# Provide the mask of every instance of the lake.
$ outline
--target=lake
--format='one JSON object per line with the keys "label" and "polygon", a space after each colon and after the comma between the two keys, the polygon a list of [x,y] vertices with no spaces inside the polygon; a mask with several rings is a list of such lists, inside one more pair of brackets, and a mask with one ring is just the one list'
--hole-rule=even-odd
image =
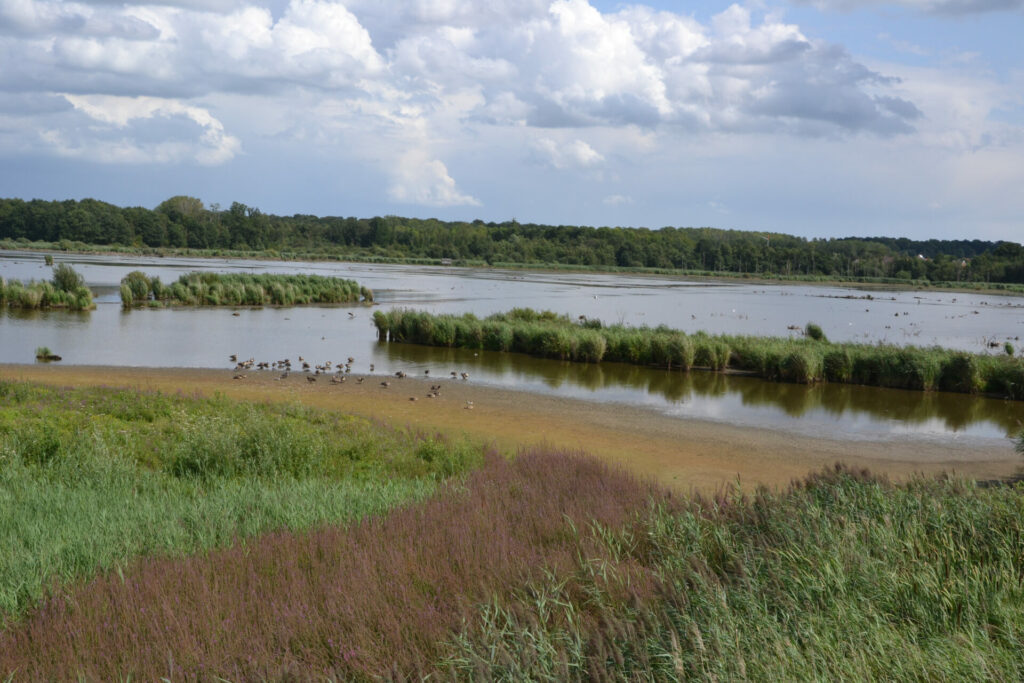
{"label": "lake", "polygon": [[[373,306],[358,305],[285,308],[196,308],[121,310],[118,286],[123,275],[139,269],[168,283],[189,271],[320,274],[354,279],[374,290],[377,307],[414,307],[437,313],[472,312],[480,316],[521,306],[633,325],[664,325],[692,332],[787,336],[813,320],[832,340],[942,346],[986,353],[991,342],[1018,341],[1024,333],[1024,298],[986,293],[884,291],[822,286],[686,280],[674,277],[316,262],[290,262],[56,254],[56,261],[72,263],[97,295],[97,310],[86,312],[5,310],[0,318],[0,363],[32,363],[36,346],[48,346],[69,364],[219,368],[232,368],[228,355],[270,361],[301,356],[315,363],[356,358],[353,372],[387,374],[399,371],[447,378],[452,370],[471,373],[469,381],[588,400],[629,403],[683,418],[712,420],[856,440],[923,439],[1003,442],[1018,429],[1023,411],[1019,403],[979,397],[832,385],[808,387],[703,372],[683,373],[606,363],[590,366],[505,354],[378,343],[371,321]],[[27,281],[51,276],[41,253],[0,251],[0,277]]]}

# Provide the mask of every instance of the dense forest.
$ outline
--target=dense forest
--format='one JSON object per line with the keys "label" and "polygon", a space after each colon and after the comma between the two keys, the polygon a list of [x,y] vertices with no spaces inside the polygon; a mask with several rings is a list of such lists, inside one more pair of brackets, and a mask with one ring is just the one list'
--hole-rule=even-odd
{"label": "dense forest", "polygon": [[941,282],[1024,283],[1024,247],[1017,243],[974,240],[915,240],[885,237],[867,238],[809,239],[784,234],[704,228],[635,228],[524,224],[516,222],[452,222],[391,216],[368,218],[270,215],[236,201],[226,210],[193,197],[175,196],[151,210],[140,207],[123,208],[93,199],[57,201],[0,199],[0,239],[53,243],[142,248],[261,251],[274,255],[298,252],[355,258],[408,259],[446,259],[491,265],[508,264],[559,265],[595,268],[646,268],[827,278],[881,278]]}

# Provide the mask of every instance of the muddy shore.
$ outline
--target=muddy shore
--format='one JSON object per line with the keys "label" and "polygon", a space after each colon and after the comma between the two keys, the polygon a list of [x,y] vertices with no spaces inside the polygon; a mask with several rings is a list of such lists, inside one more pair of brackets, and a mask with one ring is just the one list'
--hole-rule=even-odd
{"label": "muddy shore", "polygon": [[[326,375],[311,383],[302,372],[281,380],[277,372],[246,371],[244,379],[233,379],[237,372],[204,369],[39,365],[0,365],[0,378],[31,380],[59,386],[122,386],[172,393],[211,395],[219,393],[232,398],[265,401],[296,401],[317,407],[381,419],[392,424],[457,434],[510,451],[540,443],[587,452],[682,490],[713,490],[738,479],[746,486],[765,484],[774,488],[839,461],[897,478],[950,472],[981,480],[999,479],[1019,474],[1024,463],[1008,439],[1004,447],[972,447],[952,440],[944,444],[907,440],[885,441],[839,441],[825,435],[811,436],[668,416],[640,407],[582,401],[473,385],[472,381],[385,377],[349,375],[344,384],[332,384]],[[442,384],[438,398],[426,397],[431,384]]]}

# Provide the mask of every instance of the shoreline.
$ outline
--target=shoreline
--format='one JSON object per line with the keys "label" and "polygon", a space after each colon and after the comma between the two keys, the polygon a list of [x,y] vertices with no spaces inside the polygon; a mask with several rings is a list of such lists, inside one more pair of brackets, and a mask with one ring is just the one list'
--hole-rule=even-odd
{"label": "shoreline", "polygon": [[[69,365],[0,364],[0,379],[33,381],[60,386],[104,386],[209,396],[217,394],[240,400],[299,402],[314,407],[373,418],[398,426],[463,436],[510,453],[539,444],[575,451],[582,451],[679,490],[712,492],[738,480],[745,486],[766,485],[774,489],[839,462],[903,481],[917,474],[932,476],[945,472],[981,481],[1008,479],[1021,474],[1023,462],[1008,439],[1004,447],[965,446],[954,441],[944,444],[910,441],[852,441],[665,415],[643,407],[569,399],[450,380],[399,379],[383,375],[348,375],[344,384],[332,384],[326,374],[309,383],[306,373],[294,372],[283,381],[275,371],[247,371],[244,379],[235,380],[233,370]],[[439,382],[442,387],[438,398],[426,398],[431,382]]]}
{"label": "shoreline", "polygon": [[975,283],[977,288],[952,282],[938,282],[921,285],[912,281],[892,283],[835,279],[815,280],[768,276],[757,273],[738,273],[716,272],[711,275],[690,274],[668,270],[620,267],[610,269],[581,267],[570,265],[500,263],[495,265],[472,263],[421,263],[438,260],[413,257],[406,259],[349,258],[327,255],[319,256],[306,254],[301,257],[291,258],[278,255],[250,253],[246,255],[231,254],[215,255],[187,250],[148,248],[148,251],[134,252],[105,249],[81,249],[69,250],[39,247],[17,247],[13,249],[0,247],[0,251],[13,252],[74,254],[104,256],[126,256],[164,258],[171,257],[219,261],[224,260],[362,264],[412,266],[499,271],[503,270],[545,273],[574,273],[660,277],[696,282],[725,284],[794,285],[831,287],[875,291],[920,292],[945,292],[969,294],[986,294],[1012,296],[1024,296],[1021,283],[1003,283],[1003,288],[987,283]]}

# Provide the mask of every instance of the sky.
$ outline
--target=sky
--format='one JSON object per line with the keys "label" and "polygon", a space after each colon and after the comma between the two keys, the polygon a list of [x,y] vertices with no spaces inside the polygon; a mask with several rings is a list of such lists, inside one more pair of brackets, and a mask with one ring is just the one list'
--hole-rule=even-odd
{"label": "sky", "polygon": [[887,235],[926,239],[1024,240],[1024,0],[752,0],[746,3],[658,0],[642,3],[601,0],[133,0],[0,0],[0,197],[59,199],[91,197],[123,206],[155,206],[172,195],[191,195],[222,209],[237,201],[267,213],[360,216],[387,215],[602,226],[708,226],[822,237]]}

